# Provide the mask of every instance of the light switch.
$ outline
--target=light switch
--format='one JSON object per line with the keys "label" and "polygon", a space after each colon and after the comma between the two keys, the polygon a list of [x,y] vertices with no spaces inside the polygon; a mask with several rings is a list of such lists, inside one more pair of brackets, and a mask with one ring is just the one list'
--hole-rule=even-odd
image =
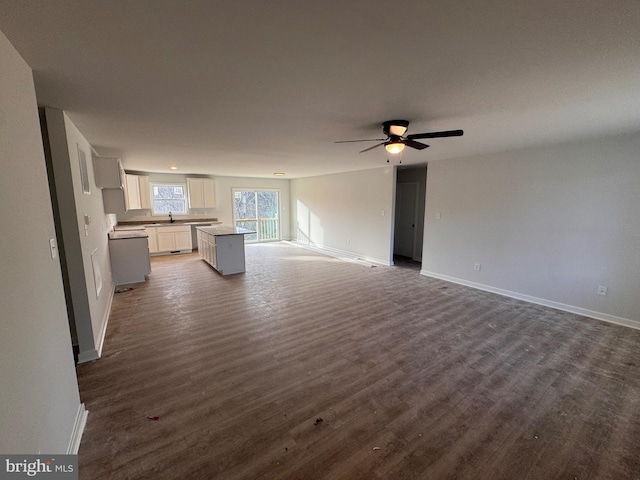
{"label": "light switch", "polygon": [[49,242],[50,246],[51,257],[52,259],[56,259],[57,257],[57,247],[56,243],[55,238],[50,238]]}

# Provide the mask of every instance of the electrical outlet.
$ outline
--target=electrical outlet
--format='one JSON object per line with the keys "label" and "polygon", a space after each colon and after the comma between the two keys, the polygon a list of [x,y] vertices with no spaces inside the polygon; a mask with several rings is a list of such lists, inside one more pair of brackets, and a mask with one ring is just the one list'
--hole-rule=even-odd
{"label": "electrical outlet", "polygon": [[351,241],[348,237],[346,240],[346,244],[349,245],[351,244]]}
{"label": "electrical outlet", "polygon": [[437,212],[436,215],[436,220],[440,220],[441,219],[441,215],[440,212]]}
{"label": "electrical outlet", "polygon": [[474,266],[474,271],[480,271],[481,269],[481,264],[479,263],[475,263]]}
{"label": "electrical outlet", "polygon": [[602,296],[606,296],[608,291],[608,287],[601,285],[599,285],[597,290],[597,294]]}

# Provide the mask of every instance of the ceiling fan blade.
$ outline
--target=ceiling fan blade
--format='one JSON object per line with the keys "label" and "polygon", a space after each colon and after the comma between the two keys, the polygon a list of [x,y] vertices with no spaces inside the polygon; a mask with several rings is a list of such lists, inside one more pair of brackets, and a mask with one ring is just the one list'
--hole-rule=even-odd
{"label": "ceiling fan blade", "polygon": [[414,140],[408,138],[402,141],[407,146],[411,147],[415,149],[422,150],[428,147],[429,147],[429,145],[414,141]]}
{"label": "ceiling fan blade", "polygon": [[384,145],[386,142],[387,141],[383,142],[368,148],[361,151],[358,153],[363,153],[371,150],[380,146]]}
{"label": "ceiling fan blade", "polygon": [[451,130],[449,131],[431,132],[415,134],[410,134],[405,138],[412,139],[436,138],[459,136],[463,136],[463,130]]}
{"label": "ceiling fan blade", "polygon": [[371,139],[355,140],[351,140],[337,141],[333,143],[348,143],[359,142],[378,141],[384,141],[387,139],[383,138],[378,138],[380,139]]}

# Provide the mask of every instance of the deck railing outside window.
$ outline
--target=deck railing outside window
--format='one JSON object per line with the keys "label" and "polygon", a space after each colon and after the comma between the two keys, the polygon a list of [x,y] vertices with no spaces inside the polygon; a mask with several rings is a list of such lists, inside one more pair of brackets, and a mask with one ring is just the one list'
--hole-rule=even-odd
{"label": "deck railing outside window", "polygon": [[245,219],[236,219],[236,225],[240,227],[252,229],[257,229],[259,236],[255,235],[246,235],[245,238],[247,242],[279,240],[278,218],[247,218]]}

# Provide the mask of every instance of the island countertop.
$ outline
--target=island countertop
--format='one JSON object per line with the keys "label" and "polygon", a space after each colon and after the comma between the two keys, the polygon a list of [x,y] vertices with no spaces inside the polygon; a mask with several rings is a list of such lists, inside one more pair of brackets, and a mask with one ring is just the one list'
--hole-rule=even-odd
{"label": "island countertop", "polygon": [[252,234],[256,233],[256,231],[240,227],[236,227],[227,225],[220,225],[222,226],[210,227],[196,227],[196,229],[215,236],[230,235],[237,235]]}

